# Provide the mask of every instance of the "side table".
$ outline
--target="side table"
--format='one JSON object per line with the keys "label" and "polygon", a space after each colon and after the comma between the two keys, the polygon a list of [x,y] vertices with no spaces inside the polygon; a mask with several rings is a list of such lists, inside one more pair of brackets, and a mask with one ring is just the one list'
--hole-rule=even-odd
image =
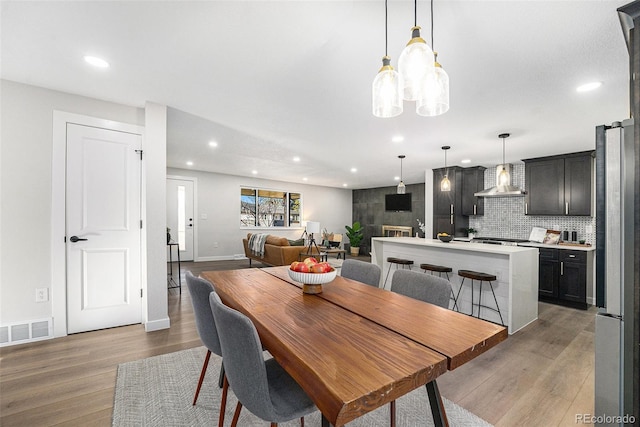
{"label": "side table", "polygon": [[318,254],[319,253],[300,253],[299,256],[299,261],[302,261],[307,258],[312,257],[316,258],[317,259],[321,262],[326,262],[328,258],[327,253],[322,251]]}
{"label": "side table", "polygon": [[337,248],[321,248],[321,250],[327,254],[336,254],[336,258],[339,259],[346,259],[346,250]]}
{"label": "side table", "polygon": [[[169,241],[167,244],[169,254],[168,273],[168,289],[179,288],[179,292],[181,295],[181,267],[179,243],[173,241]],[[173,273],[173,266],[172,249],[176,247],[178,272],[177,277],[177,283],[174,278]]]}

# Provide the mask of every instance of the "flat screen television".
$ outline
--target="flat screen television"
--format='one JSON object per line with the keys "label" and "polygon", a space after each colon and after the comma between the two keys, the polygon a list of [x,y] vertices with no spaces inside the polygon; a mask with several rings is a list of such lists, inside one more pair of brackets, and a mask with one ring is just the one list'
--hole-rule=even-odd
{"label": "flat screen television", "polygon": [[407,193],[405,194],[389,194],[385,195],[385,211],[412,211],[412,202],[411,193]]}

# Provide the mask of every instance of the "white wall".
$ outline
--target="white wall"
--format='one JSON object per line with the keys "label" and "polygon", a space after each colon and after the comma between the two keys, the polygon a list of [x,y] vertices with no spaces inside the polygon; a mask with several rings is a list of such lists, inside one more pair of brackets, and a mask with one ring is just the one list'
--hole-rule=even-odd
{"label": "white wall", "polygon": [[0,79],[0,124],[0,281],[0,324],[52,317],[51,302],[35,303],[35,289],[42,287],[51,288],[51,236],[52,118],[54,109],[138,125],[144,125],[144,110],[8,81]]}
{"label": "white wall", "polygon": [[[244,255],[242,239],[247,233],[247,229],[240,229],[240,188],[244,186],[248,187],[280,190],[301,193],[303,198],[303,220],[319,221],[322,228],[326,228],[329,232],[345,233],[345,225],[352,223],[352,191],[348,189],[340,189],[277,181],[179,169],[167,168],[167,175],[172,175],[197,178],[198,193],[197,198],[198,211],[195,216],[198,238],[198,247],[196,251],[197,260],[231,259],[238,254]],[[271,233],[292,239],[299,238],[303,229],[282,229]],[[206,220],[201,219],[202,214],[208,215]],[[213,247],[217,241],[218,247]]]}
{"label": "white wall", "polygon": [[145,108],[145,128],[143,174],[145,221],[146,268],[143,280],[146,284],[147,297],[143,300],[145,304],[145,327],[147,331],[169,328],[167,289],[166,262],[166,184],[165,176],[166,160],[167,108],[163,105],[147,102]]}

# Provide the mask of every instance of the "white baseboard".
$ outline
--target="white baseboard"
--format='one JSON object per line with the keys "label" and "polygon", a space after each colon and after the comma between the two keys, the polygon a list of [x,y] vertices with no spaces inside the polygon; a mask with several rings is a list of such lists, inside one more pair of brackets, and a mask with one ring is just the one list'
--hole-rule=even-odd
{"label": "white baseboard", "polygon": [[236,254],[232,255],[217,256],[203,257],[199,257],[194,261],[196,262],[217,261],[223,261],[236,260],[247,259],[245,255],[243,254]]}
{"label": "white baseboard", "polygon": [[147,322],[145,324],[145,331],[147,332],[151,332],[159,330],[168,329],[170,328],[170,319],[168,318],[164,318],[166,319],[161,319],[153,321]]}

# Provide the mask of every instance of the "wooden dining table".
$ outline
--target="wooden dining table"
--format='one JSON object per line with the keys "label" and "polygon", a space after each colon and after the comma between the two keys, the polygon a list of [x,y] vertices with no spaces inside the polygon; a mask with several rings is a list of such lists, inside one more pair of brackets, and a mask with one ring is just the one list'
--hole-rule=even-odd
{"label": "wooden dining table", "polygon": [[322,424],[339,427],[422,386],[426,386],[435,426],[449,425],[436,381],[437,377],[467,362],[507,338],[506,328],[398,294],[338,276],[332,282],[323,285],[323,293],[311,295],[302,293],[302,284],[291,279],[285,267],[204,272],[200,275],[210,281],[224,303],[248,316],[255,325],[264,347],[304,389],[322,413]]}

